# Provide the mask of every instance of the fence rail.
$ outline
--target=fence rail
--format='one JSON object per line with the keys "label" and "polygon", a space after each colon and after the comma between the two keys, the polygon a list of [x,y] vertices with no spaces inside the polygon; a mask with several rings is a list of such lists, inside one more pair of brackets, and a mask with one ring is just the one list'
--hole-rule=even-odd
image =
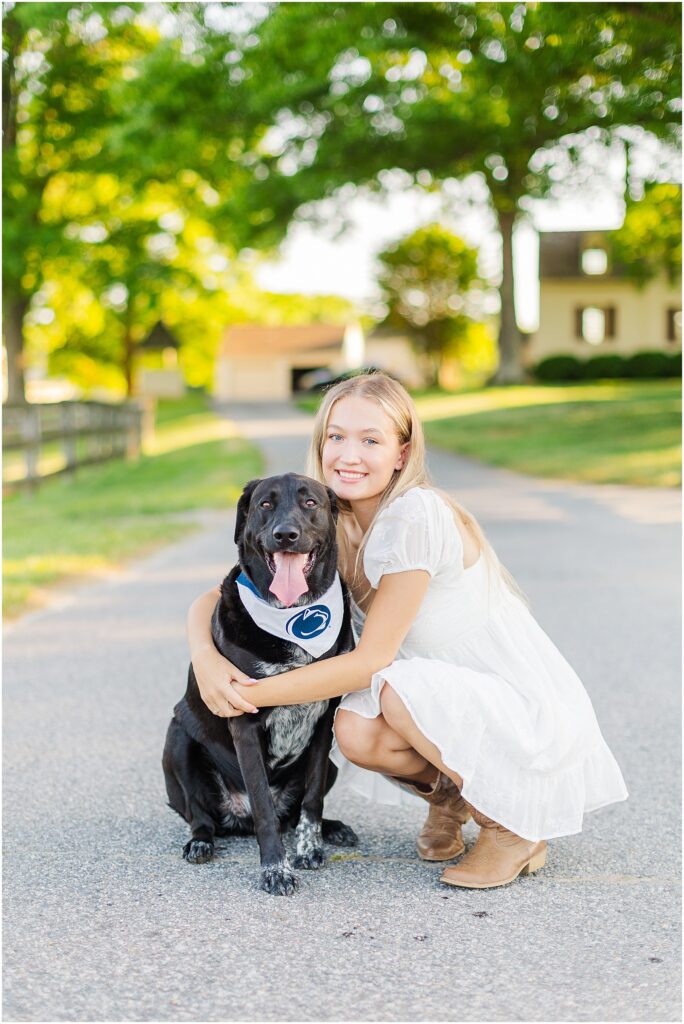
{"label": "fence rail", "polygon": [[45,479],[63,473],[73,473],[77,467],[120,457],[136,457],[140,454],[142,429],[142,411],[135,403],[113,404],[91,401],[66,401],[55,403],[15,405],[6,403],[3,407],[3,487],[35,486]]}

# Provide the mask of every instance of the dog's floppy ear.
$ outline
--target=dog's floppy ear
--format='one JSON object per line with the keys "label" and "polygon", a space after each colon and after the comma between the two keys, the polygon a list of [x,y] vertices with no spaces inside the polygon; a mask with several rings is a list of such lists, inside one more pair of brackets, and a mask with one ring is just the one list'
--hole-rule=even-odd
{"label": "dog's floppy ear", "polygon": [[332,514],[335,522],[337,522],[338,518],[339,511],[338,507],[335,493],[330,487],[326,487],[330,502]]}
{"label": "dog's floppy ear", "polygon": [[249,481],[246,485],[239,499],[237,507],[234,541],[236,545],[239,543],[244,527],[252,495],[257,485],[261,482],[261,478]]}

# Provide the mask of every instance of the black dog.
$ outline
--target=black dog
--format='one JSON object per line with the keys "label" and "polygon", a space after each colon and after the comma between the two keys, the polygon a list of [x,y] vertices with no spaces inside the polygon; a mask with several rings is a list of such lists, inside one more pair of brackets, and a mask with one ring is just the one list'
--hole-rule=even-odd
{"label": "black dog", "polygon": [[[334,712],[340,699],[272,708],[226,720],[212,714],[202,701],[191,664],[185,697],[176,705],[167,736],[162,762],[170,806],[188,822],[193,833],[182,854],[193,864],[212,859],[215,837],[256,833],[261,855],[261,888],[271,893],[290,894],[298,886],[281,839],[280,828],[296,827],[297,852],[294,867],[316,869],[325,863],[322,841],[347,846],[357,843],[355,832],[341,822],[322,819],[324,797],[335,780],[337,769],[329,760]],[[243,672],[256,678],[276,674],[317,659],[310,649],[332,644],[321,656],[326,659],[353,649],[349,603],[344,585],[337,577],[336,506],[334,492],[307,477],[289,474],[249,482],[238,503],[235,536],[240,561],[224,580],[212,620],[212,635],[217,649]],[[278,636],[256,623],[265,619],[269,628],[276,619]],[[337,621],[330,622],[332,607]]]}

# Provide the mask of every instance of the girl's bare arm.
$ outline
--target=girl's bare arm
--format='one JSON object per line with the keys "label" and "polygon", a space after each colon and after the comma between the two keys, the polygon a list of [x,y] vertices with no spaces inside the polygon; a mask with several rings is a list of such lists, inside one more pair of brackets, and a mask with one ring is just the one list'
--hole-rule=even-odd
{"label": "girl's bare arm", "polygon": [[215,606],[220,597],[220,588],[216,587],[197,598],[190,607],[187,622],[187,633],[193,667],[202,699],[212,713],[222,717],[234,717],[245,712],[253,712],[258,709],[243,695],[237,692],[233,684],[240,681],[247,690],[251,687],[249,677],[221,655],[214,645],[211,632],[211,620]]}
{"label": "girl's bare arm", "polygon": [[326,699],[369,687],[372,674],[393,661],[417,613],[428,587],[429,574],[422,569],[382,576],[365,623],[361,639],[356,649],[351,652],[262,680],[244,690],[240,684],[234,687],[239,693],[258,707],[298,704]]}

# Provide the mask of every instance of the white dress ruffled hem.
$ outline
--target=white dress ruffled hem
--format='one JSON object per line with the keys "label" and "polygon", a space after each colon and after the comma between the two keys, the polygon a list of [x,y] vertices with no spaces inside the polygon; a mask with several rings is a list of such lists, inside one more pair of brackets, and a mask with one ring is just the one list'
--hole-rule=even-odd
{"label": "white dress ruffled hem", "polygon": [[[463,779],[462,793],[465,799],[488,817],[526,839],[533,841],[546,840],[581,832],[584,814],[627,798],[628,794],[619,768],[597,725],[591,744],[586,741],[582,760],[553,772],[523,771],[510,759],[504,758],[487,732],[486,725],[474,708],[463,709],[458,737],[454,738],[451,719],[444,719],[444,729],[436,727],[435,719],[425,714],[425,704],[412,702],[412,684],[407,685],[406,674],[412,680],[426,668],[416,658],[397,662],[373,675],[371,689],[359,693],[369,697],[378,710],[373,714],[369,700],[362,707],[349,699],[358,695],[350,693],[339,707],[367,718],[374,718],[381,714],[380,695],[383,685],[389,683],[405,705],[420,732],[438,748],[443,763]],[[415,805],[424,801],[399,786],[387,776],[358,767],[347,760],[335,742],[330,756],[339,769],[339,780],[360,795],[379,803],[394,806]],[[429,671],[453,671],[455,666],[429,659]]]}

